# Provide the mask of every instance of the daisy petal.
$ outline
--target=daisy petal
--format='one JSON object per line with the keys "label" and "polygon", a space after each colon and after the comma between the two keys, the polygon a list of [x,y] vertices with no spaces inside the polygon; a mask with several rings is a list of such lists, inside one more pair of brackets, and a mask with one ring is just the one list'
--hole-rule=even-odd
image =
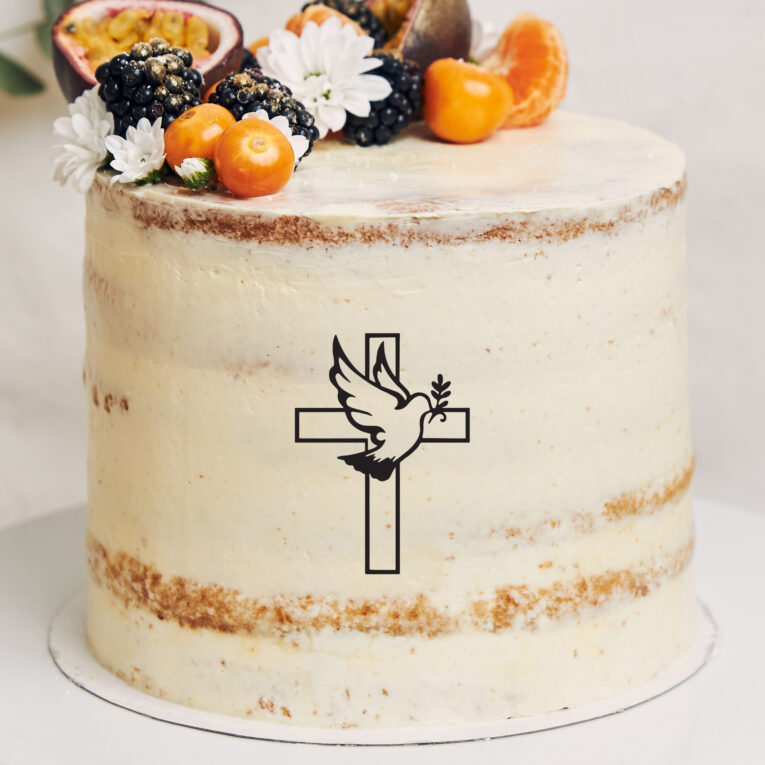
{"label": "daisy petal", "polygon": [[309,147],[309,140],[305,137],[301,135],[295,135],[289,138],[295,157],[296,162],[305,154]]}
{"label": "daisy petal", "polygon": [[330,130],[335,131],[342,129],[346,120],[346,111],[342,106],[338,106],[319,104],[318,109],[318,114],[320,119]]}

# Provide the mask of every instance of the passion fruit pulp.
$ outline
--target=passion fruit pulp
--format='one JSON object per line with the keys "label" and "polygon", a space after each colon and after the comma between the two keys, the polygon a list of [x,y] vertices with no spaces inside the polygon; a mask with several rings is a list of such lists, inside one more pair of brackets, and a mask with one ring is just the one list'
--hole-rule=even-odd
{"label": "passion fruit pulp", "polygon": [[58,82],[67,100],[72,101],[82,92],[96,84],[95,71],[100,64],[130,49],[134,43],[162,37],[172,46],[186,48],[192,53],[194,68],[199,70],[205,80],[211,83],[240,68],[242,55],[242,31],[238,20],[227,11],[192,0],[86,0],[65,10],[54,25],[52,31],[52,46],[54,67]]}
{"label": "passion fruit pulp", "polygon": [[471,40],[471,19],[467,0],[365,0],[365,5],[381,20],[391,38],[384,47],[406,59],[416,62],[424,72],[433,61],[444,58],[465,58],[469,56]]}

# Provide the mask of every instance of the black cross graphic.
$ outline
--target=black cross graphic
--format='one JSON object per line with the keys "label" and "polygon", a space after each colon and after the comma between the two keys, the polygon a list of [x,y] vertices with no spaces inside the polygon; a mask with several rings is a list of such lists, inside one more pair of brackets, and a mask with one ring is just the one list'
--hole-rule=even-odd
{"label": "black cross graphic", "polygon": [[[397,466],[389,480],[382,482],[365,475],[365,574],[400,574],[400,466]],[[295,408],[295,442],[300,443],[330,443],[367,445],[367,438],[347,420],[344,408]],[[421,443],[468,443],[470,439],[470,410],[466,408],[446,408],[446,420],[438,417],[426,424]],[[385,353],[394,375],[398,378],[400,371],[400,334],[365,334],[365,375],[368,379],[380,345],[385,344]],[[389,517],[393,507],[393,518]]]}

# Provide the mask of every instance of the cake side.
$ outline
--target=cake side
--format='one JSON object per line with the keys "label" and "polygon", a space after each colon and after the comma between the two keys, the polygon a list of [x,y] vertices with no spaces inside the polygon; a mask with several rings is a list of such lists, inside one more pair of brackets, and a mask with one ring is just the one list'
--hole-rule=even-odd
{"label": "cake side", "polygon": [[[88,333],[86,380],[92,401],[89,470],[90,643],[98,659],[131,682],[174,701],[236,714],[319,725],[386,725],[496,718],[547,711],[615,693],[651,677],[689,646],[694,635],[693,528],[688,487],[694,462],[688,424],[685,306],[684,170],[680,150],[619,123],[564,115],[536,135],[537,171],[558,167],[559,177],[519,175],[515,195],[481,189],[481,162],[491,148],[499,177],[509,177],[516,165],[508,132],[474,148],[432,145],[436,165],[450,148],[464,172],[423,189],[402,181],[400,199],[383,206],[366,194],[368,176],[381,177],[396,149],[366,154],[367,169],[342,200],[303,184],[258,203],[193,198],[171,188],[125,190],[99,181],[89,194],[85,287]],[[296,443],[295,410],[338,406],[328,377],[335,334],[350,358],[363,369],[365,333],[399,334],[401,381],[419,391],[442,372],[451,383],[451,407],[470,409],[469,440],[423,443],[401,466],[401,573],[397,576],[364,575],[364,479],[337,458],[350,450],[348,444]],[[600,142],[580,138],[608,130],[625,159],[604,167]],[[430,177],[427,144],[421,148],[416,175]],[[449,190],[467,186],[464,211]],[[646,154],[664,159],[649,172]]]}

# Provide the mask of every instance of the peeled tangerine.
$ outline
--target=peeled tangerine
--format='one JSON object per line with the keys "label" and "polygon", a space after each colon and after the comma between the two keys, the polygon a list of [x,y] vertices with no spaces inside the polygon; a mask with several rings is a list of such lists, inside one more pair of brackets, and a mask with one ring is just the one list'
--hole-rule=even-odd
{"label": "peeled tangerine", "polygon": [[568,70],[568,60],[566,50],[560,33],[552,24],[529,13],[523,13],[508,26],[494,50],[481,62],[481,66],[505,77],[512,88],[515,96],[515,103],[502,127],[519,127],[539,124],[559,105],[565,94]]}
{"label": "peeled tangerine", "polygon": [[513,104],[513,92],[505,78],[470,63],[453,59],[442,59],[433,63],[426,71],[423,95],[424,101],[423,113],[428,126],[439,138],[458,143],[473,143],[485,139],[505,122]]}
{"label": "peeled tangerine", "polygon": [[52,48],[54,67],[60,87],[69,101],[96,84],[95,69],[102,63],[131,48],[134,43],[162,37],[172,46],[188,49],[194,58],[193,66],[200,71],[207,82],[213,82],[240,68],[242,56],[242,32],[238,20],[227,11],[205,4],[180,0],[85,0],[66,9],[54,25],[52,31]]}

